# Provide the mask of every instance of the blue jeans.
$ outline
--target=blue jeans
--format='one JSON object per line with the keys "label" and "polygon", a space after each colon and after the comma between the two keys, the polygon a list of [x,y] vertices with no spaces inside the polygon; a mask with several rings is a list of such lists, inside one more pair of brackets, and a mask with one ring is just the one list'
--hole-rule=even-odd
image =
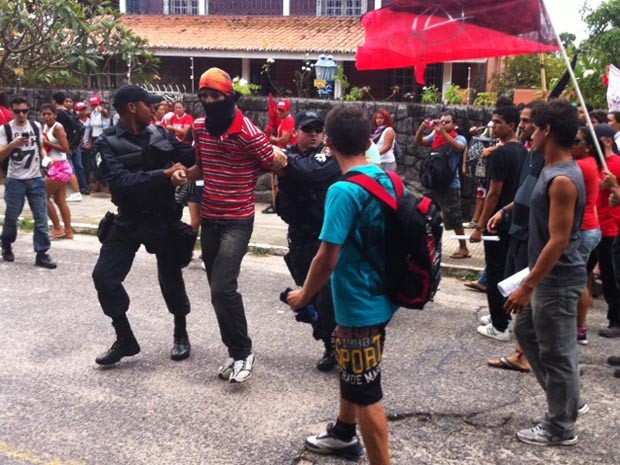
{"label": "blue jeans", "polygon": [[73,150],[71,158],[76,176],[78,180],[80,191],[85,191],[88,187],[88,185],[86,177],[86,173],[84,168],[82,152],[81,148],[77,148]]}
{"label": "blue jeans", "polygon": [[600,242],[602,237],[601,230],[597,228],[597,229],[588,230],[584,230],[580,231],[581,242],[579,246],[578,251],[584,260],[585,263],[588,263],[590,255],[594,250]]}
{"label": "blue jeans", "polygon": [[575,431],[575,424],[580,397],[577,343],[576,339],[577,329],[577,302],[584,289],[584,285],[561,287],[541,286],[536,287],[531,300],[531,309],[520,313],[516,319],[515,334],[527,358],[538,381],[546,395],[548,409],[544,421],[545,427],[555,435],[564,438],[572,436]]}
{"label": "blue jeans", "polygon": [[18,218],[22,211],[24,206],[25,200],[27,198],[35,223],[33,242],[35,252],[39,253],[48,251],[50,247],[50,242],[48,226],[47,207],[47,191],[44,179],[40,177],[25,180],[6,178],[5,183],[5,199],[6,207],[4,223],[1,238],[2,243],[7,244],[11,244],[16,241],[17,233],[17,226]]}
{"label": "blue jeans", "polygon": [[223,220],[202,218],[201,228],[201,248],[211,292],[211,299],[219,325],[222,340],[228,349],[229,356],[236,360],[245,359],[252,351],[252,342],[248,335],[247,324],[242,297],[238,290],[238,278],[242,260],[247,251],[249,242],[253,228],[254,218],[237,220]]}

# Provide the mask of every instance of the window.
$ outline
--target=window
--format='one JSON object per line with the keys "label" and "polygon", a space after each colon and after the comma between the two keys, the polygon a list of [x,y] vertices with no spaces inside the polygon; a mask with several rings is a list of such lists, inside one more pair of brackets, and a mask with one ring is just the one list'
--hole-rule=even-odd
{"label": "window", "polygon": [[170,14],[175,15],[198,15],[198,0],[170,0]]}
{"label": "window", "polygon": [[144,12],[145,6],[143,1],[139,0],[127,0],[126,3],[126,13],[129,14],[140,14]]}
{"label": "window", "polygon": [[327,16],[359,16],[367,11],[367,0],[322,0],[323,8],[323,14]]}
{"label": "window", "polygon": [[[283,5],[282,0],[209,0],[208,5],[209,14],[218,15],[282,15]],[[291,1],[291,8],[295,2]]]}

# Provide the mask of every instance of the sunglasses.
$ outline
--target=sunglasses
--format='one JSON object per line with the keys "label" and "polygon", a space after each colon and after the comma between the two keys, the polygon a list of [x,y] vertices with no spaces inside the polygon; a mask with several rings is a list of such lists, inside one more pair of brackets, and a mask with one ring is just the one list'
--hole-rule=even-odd
{"label": "sunglasses", "polygon": [[308,133],[310,133],[314,132],[318,134],[318,133],[322,133],[324,129],[324,125],[307,125],[309,126],[304,126],[300,128],[303,132]]}
{"label": "sunglasses", "polygon": [[27,114],[29,111],[29,109],[12,109],[12,112],[16,114]]}

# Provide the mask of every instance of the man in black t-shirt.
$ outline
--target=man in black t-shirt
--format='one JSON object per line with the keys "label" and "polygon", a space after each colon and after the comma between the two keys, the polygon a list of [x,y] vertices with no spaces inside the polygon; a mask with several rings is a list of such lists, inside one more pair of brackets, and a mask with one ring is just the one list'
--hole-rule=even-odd
{"label": "man in black t-shirt", "polygon": [[[469,238],[471,242],[479,242],[482,238],[483,226],[487,224],[488,219],[504,206],[513,201],[518,185],[521,166],[527,155],[527,151],[517,138],[515,134],[519,121],[519,112],[514,106],[498,107],[494,112],[492,120],[492,126],[493,136],[499,139],[498,145],[487,162],[488,193],[479,220],[479,224]],[[478,327],[477,331],[481,335],[502,341],[510,341],[509,319],[503,308],[504,300],[496,286],[504,277],[504,273],[509,241],[508,231],[510,222],[505,220],[498,228],[499,241],[485,241],[484,246],[487,274],[487,296],[491,319],[490,323]]]}

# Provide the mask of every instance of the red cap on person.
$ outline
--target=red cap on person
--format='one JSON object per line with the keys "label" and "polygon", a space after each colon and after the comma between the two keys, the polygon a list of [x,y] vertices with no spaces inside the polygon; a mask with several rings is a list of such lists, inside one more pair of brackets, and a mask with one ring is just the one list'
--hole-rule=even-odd
{"label": "red cap on person", "polygon": [[102,97],[99,95],[92,95],[89,99],[89,104],[92,106],[96,106],[101,105],[102,101]]}
{"label": "red cap on person", "polygon": [[286,111],[290,110],[291,106],[291,104],[289,100],[287,99],[281,99],[277,104],[277,109],[280,110]]}
{"label": "red cap on person", "polygon": [[213,67],[203,73],[199,81],[199,89],[208,88],[219,91],[225,95],[229,96],[234,94],[234,89],[232,80],[229,74],[221,69]]}
{"label": "red cap on person", "polygon": [[86,109],[86,105],[82,102],[76,102],[74,105],[74,110],[76,111],[80,111]]}

